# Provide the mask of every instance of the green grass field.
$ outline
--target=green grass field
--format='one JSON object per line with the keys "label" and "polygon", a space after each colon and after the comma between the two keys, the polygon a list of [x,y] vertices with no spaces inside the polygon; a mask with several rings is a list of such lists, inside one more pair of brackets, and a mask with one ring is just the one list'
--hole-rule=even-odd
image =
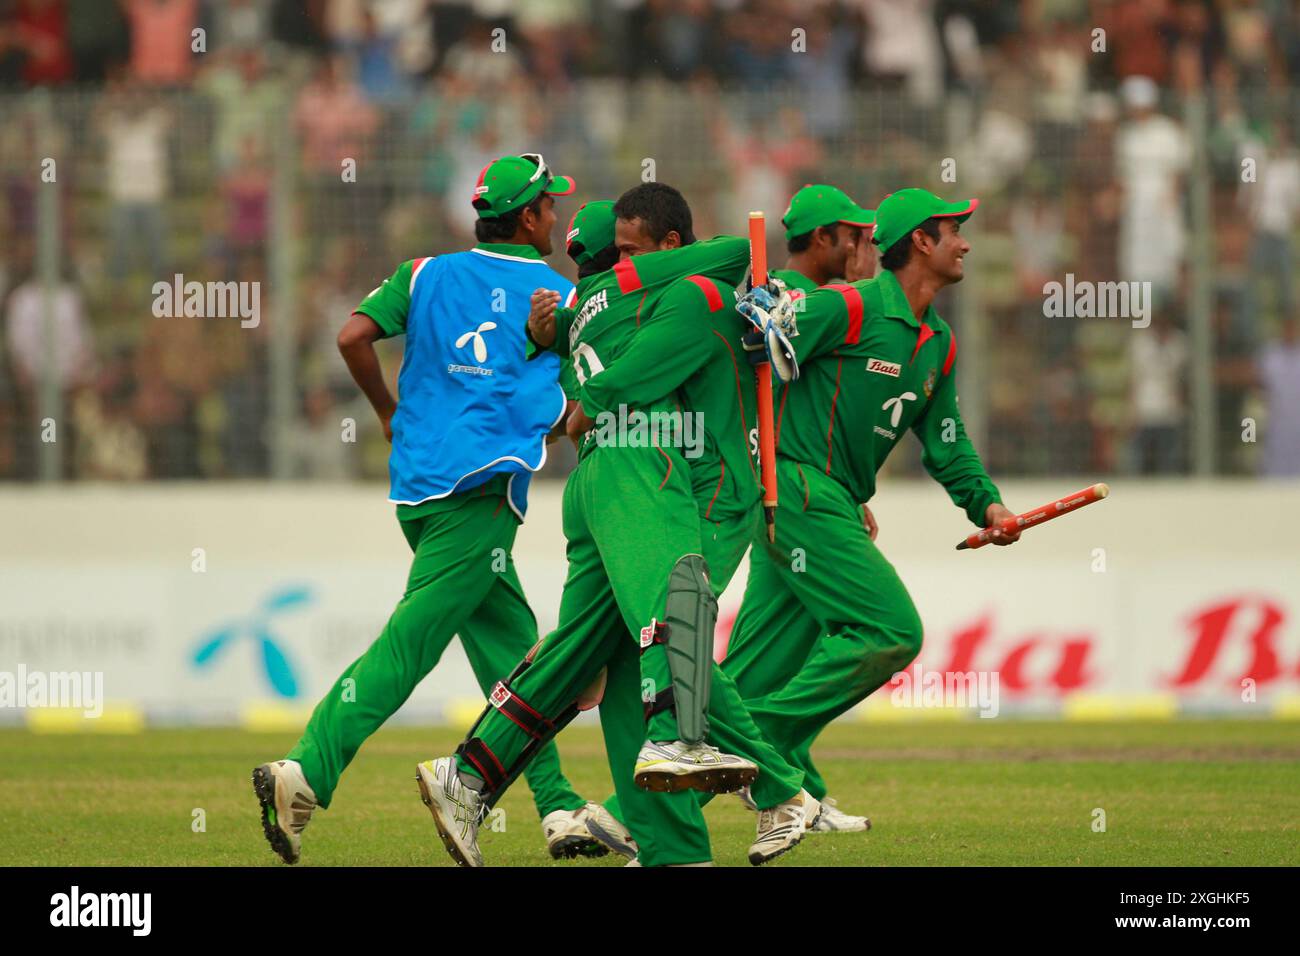
{"label": "green grass field", "polygon": [[[1094,724],[971,720],[962,723],[834,724],[819,741],[819,762],[843,809],[870,814],[875,826],[869,833],[814,835],[772,866],[945,865],[1300,865],[1300,725],[1284,722],[1200,721]],[[0,823],[4,865],[280,865],[264,842],[248,776],[254,765],[285,753],[294,736],[205,729],[148,732],[135,735],[35,735],[21,730],[0,731]],[[318,814],[305,834],[302,865],[451,865],[418,796],[413,774],[416,760],[449,753],[461,735],[453,729],[385,729],[369,742],[344,777],[330,811]],[[529,794],[522,782],[504,798],[505,832],[485,832],[480,839],[488,865],[616,866],[618,857],[555,863],[546,853]],[[569,729],[560,740],[565,769],[580,792],[600,800],[611,790],[598,729],[584,726]],[[745,851],[753,835],[754,818],[733,798],[720,798],[707,809],[717,864],[746,867]],[[1106,811],[1106,832],[1093,831],[1094,808]],[[206,812],[206,832],[191,829],[196,807]]]}

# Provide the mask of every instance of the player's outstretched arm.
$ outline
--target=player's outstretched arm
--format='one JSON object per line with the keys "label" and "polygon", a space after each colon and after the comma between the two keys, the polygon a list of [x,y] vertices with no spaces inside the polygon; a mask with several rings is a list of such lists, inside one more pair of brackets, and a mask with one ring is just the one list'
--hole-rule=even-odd
{"label": "player's outstretched arm", "polygon": [[733,287],[741,282],[749,266],[749,240],[738,236],[720,235],[711,239],[698,241],[686,246],[639,255],[630,260],[642,288],[653,288],[694,275],[702,275]]}

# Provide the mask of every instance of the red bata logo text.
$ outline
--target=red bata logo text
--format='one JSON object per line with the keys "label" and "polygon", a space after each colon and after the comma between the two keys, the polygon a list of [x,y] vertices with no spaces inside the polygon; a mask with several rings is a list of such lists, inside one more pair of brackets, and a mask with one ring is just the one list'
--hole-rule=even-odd
{"label": "red bata logo text", "polygon": [[[1300,661],[1284,661],[1282,637],[1287,615],[1283,607],[1263,596],[1240,596],[1201,606],[1183,619],[1189,641],[1180,657],[1170,654],[1170,666],[1151,680],[1181,693],[1220,686],[1237,689],[1249,678],[1259,688],[1289,678],[1300,679]],[[995,637],[993,613],[988,613],[956,631],[948,644],[947,658],[932,665],[934,670],[945,672],[995,671],[1000,676],[1000,690],[1013,696],[1047,693],[1066,693],[1097,686],[1105,680],[1096,663],[1099,640],[1094,632],[1073,633],[1057,636],[1039,633],[1006,642]]]}

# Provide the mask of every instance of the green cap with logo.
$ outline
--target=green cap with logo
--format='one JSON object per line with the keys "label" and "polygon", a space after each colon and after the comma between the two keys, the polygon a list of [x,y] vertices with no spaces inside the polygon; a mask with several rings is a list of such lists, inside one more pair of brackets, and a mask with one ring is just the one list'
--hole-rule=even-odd
{"label": "green cap with logo", "polygon": [[506,156],[489,163],[481,172],[475,187],[472,202],[481,219],[494,219],[523,208],[543,193],[558,196],[569,195],[577,188],[571,177],[553,175],[540,153],[526,153],[518,156]]}
{"label": "green cap with logo", "polygon": [[906,188],[889,195],[878,205],[873,240],[882,250],[886,250],[929,218],[955,218],[958,223],[966,221],[979,205],[979,199],[951,202],[946,202],[931,192],[918,188]]}
{"label": "green cap with logo", "polygon": [[615,242],[615,215],[613,211],[615,202],[610,199],[585,202],[572,217],[566,236],[566,247],[568,255],[579,265],[586,263]]}
{"label": "green cap with logo", "polygon": [[785,226],[787,240],[808,233],[821,226],[829,226],[839,222],[857,226],[868,226],[875,222],[877,213],[859,206],[837,187],[824,184],[808,184],[795,193],[782,219]]}

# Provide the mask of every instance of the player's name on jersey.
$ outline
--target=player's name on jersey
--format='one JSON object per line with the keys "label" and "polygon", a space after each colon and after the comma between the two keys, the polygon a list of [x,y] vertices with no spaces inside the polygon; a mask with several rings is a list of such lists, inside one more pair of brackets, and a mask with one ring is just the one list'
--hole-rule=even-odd
{"label": "player's name on jersey", "polygon": [[186,281],[183,274],[176,273],[171,282],[159,281],[152,286],[153,299],[152,314],[159,318],[239,318],[242,328],[256,328],[260,323],[260,281],[244,282]]}
{"label": "player's name on jersey", "polygon": [[620,404],[616,410],[600,412],[595,418],[595,424],[586,436],[586,441],[602,447],[624,447],[637,448],[654,447],[683,449],[683,456],[689,459],[697,458],[703,453],[704,430],[703,412],[666,411],[652,410],[648,413]]}
{"label": "player's name on jersey", "polygon": [[607,307],[608,303],[608,291],[602,289],[594,294],[584,302],[569,329],[570,349],[575,348],[582,331],[591,318]]}
{"label": "player's name on jersey", "polygon": [[1065,282],[1050,281],[1043,285],[1044,297],[1043,313],[1046,318],[1118,318],[1131,319],[1133,328],[1145,328],[1150,325],[1152,305],[1152,284],[1148,281],[1127,281],[1095,282],[1087,280],[1076,281],[1073,273],[1066,273]]}

